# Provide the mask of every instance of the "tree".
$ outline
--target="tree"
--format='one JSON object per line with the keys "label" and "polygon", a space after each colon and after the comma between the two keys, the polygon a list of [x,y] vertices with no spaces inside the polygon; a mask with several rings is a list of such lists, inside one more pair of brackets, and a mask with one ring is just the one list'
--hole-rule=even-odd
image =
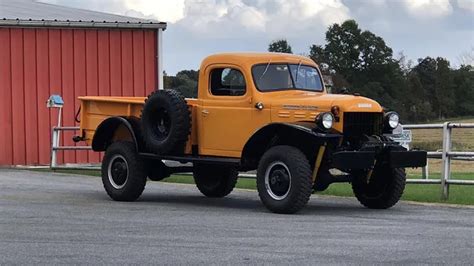
{"label": "tree", "polygon": [[314,61],[319,64],[328,64],[328,56],[323,46],[319,45],[314,45],[314,44],[310,46],[310,52],[309,57]]}
{"label": "tree", "polygon": [[340,25],[338,24],[332,24],[326,33],[326,44],[324,49],[324,53],[327,57],[328,65],[337,72],[342,74],[350,83],[354,78],[355,74],[360,68],[360,37],[361,31],[359,28],[357,23],[353,20],[348,20]]}
{"label": "tree", "polygon": [[439,57],[435,59],[427,56],[426,58],[418,60],[418,65],[413,68],[414,74],[418,75],[424,91],[424,97],[429,100],[438,120],[452,115],[456,115],[454,107],[455,103],[454,93],[456,84],[453,84],[452,79],[452,75],[449,61]]}
{"label": "tree", "polygon": [[425,92],[422,84],[417,74],[412,72],[407,75],[407,86],[403,93],[406,95],[410,95],[410,97],[405,97],[404,100],[405,107],[404,110],[404,114],[408,121],[425,121],[433,117],[434,115],[432,110],[432,106]]}
{"label": "tree", "polygon": [[182,70],[175,75],[177,76],[172,76],[164,75],[164,89],[175,89],[180,91],[184,96],[189,98],[193,98],[197,97],[198,81],[199,71],[193,70]]}
{"label": "tree", "polygon": [[474,67],[469,65],[474,57],[472,51],[462,54],[462,66],[458,69],[452,69],[449,61],[443,58],[434,58],[428,57],[420,59],[415,66],[401,54],[399,59],[393,59],[393,51],[382,38],[371,32],[361,30],[355,20],[349,20],[339,24],[332,24],[326,33],[326,45],[310,45],[310,57],[320,65],[328,66],[327,70],[323,70],[323,75],[331,75],[333,83],[333,91],[340,91],[345,87],[349,87],[351,92],[358,92],[362,95],[375,99],[386,108],[396,110],[410,122],[422,121],[437,118],[441,119],[452,116],[467,115],[474,115]]}
{"label": "tree", "polygon": [[270,52],[289,53],[291,54],[292,53],[292,49],[290,45],[288,43],[286,39],[281,39],[279,40],[273,41],[273,42],[269,44],[268,51]]}
{"label": "tree", "polygon": [[456,85],[452,83],[452,75],[449,61],[443,58],[439,57],[435,60],[437,65],[435,75],[435,97],[438,109],[438,117],[440,119],[456,115],[454,93],[454,85]]}
{"label": "tree", "polygon": [[461,66],[474,66],[474,47],[470,47],[472,48],[468,51],[462,53],[458,58],[459,62],[460,62]]}
{"label": "tree", "polygon": [[[374,77],[381,76],[380,71],[386,66],[395,62],[392,57],[393,53],[391,48],[387,46],[382,38],[369,31],[362,31],[354,20],[348,20],[341,24],[332,24],[326,33],[326,44],[324,47],[320,45],[312,45],[310,48],[310,57],[319,64],[326,63],[331,69],[345,77],[348,82],[354,85],[360,85],[374,80],[370,80]],[[375,80],[375,81],[381,82],[381,80]],[[393,65],[392,68],[397,66]]]}
{"label": "tree", "polygon": [[396,60],[392,58],[393,53],[391,48],[387,46],[382,38],[369,31],[362,31],[354,20],[348,20],[340,25],[335,23],[327,29],[326,36],[326,45],[312,45],[310,48],[310,57],[321,65],[323,64],[328,66],[329,71],[322,72],[326,75],[331,75],[334,82],[334,91],[340,91],[344,87],[352,87],[351,90],[373,98],[380,101],[384,106],[392,108],[401,105],[397,100],[396,95],[404,84],[403,74]]}
{"label": "tree", "polygon": [[380,37],[376,35],[369,31],[365,31],[361,33],[359,40],[360,42],[360,64],[362,68],[366,69],[375,68],[379,66],[389,64],[393,62],[393,57],[392,59],[393,52],[391,48],[387,46],[384,40]]}
{"label": "tree", "polygon": [[454,88],[454,95],[456,104],[455,108],[459,115],[474,115],[474,66],[463,66],[458,69],[453,71],[453,81],[452,83],[456,85]]}
{"label": "tree", "polygon": [[183,71],[179,71],[176,76],[184,75],[188,77],[190,79],[197,82],[199,77],[199,70],[181,70]]}

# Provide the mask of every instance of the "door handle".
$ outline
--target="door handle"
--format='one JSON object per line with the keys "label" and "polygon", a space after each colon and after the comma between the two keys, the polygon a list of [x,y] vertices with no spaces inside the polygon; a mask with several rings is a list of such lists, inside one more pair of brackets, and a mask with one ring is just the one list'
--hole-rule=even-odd
{"label": "door handle", "polygon": [[209,111],[207,110],[202,110],[202,114],[204,115],[208,115],[209,113]]}

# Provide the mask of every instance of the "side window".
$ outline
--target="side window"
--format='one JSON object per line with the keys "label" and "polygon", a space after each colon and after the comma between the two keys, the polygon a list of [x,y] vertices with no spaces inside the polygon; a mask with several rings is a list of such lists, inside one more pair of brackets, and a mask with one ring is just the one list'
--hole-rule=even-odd
{"label": "side window", "polygon": [[211,71],[211,77],[210,88],[211,94],[221,96],[241,96],[245,94],[246,90],[246,84],[245,79],[242,73],[238,70],[230,68],[218,68]]}

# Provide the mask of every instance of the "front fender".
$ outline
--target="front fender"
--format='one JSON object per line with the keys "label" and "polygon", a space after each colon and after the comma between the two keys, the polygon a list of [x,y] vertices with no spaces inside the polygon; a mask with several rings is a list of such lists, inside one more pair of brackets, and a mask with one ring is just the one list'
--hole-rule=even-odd
{"label": "front fender", "polygon": [[94,134],[92,142],[92,149],[95,151],[105,151],[110,144],[117,139],[116,132],[121,126],[126,129],[128,135],[125,140],[132,141],[136,146],[137,151],[140,151],[142,148],[141,138],[140,119],[135,117],[128,117],[116,116],[114,117],[110,117],[104,120],[97,128]]}
{"label": "front fender", "polygon": [[270,147],[277,145],[287,145],[294,146],[298,148],[308,155],[308,158],[312,158],[319,146],[326,142],[338,141],[342,136],[339,134],[319,133],[314,131],[310,128],[302,124],[276,123],[271,123],[257,130],[250,138],[245,145],[242,152],[242,165],[247,165],[249,169],[254,169],[260,158]]}

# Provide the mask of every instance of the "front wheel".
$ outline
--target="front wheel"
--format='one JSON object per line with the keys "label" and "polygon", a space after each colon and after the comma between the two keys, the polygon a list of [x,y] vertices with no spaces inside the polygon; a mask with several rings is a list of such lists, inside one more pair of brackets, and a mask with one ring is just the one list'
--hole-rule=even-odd
{"label": "front wheel", "polygon": [[141,195],[145,187],[146,183],[147,174],[145,170],[145,164],[139,157],[134,144],[130,142],[123,141],[119,141],[111,144],[106,151],[102,163],[101,172],[103,185],[107,193],[113,200],[120,201],[134,201]]}
{"label": "front wheel", "polygon": [[290,146],[275,146],[266,151],[259,163],[257,173],[257,187],[260,199],[265,206],[273,212],[278,213],[290,214],[298,211],[304,207],[309,200],[312,190],[311,167],[305,155],[297,148]]}
{"label": "front wheel", "polygon": [[353,178],[352,187],[354,194],[360,203],[368,208],[375,209],[386,209],[395,205],[400,199],[404,190],[406,182],[406,174],[404,168],[390,168],[387,166],[376,166],[371,176],[368,179],[368,174],[366,171],[362,171],[353,173]]}

